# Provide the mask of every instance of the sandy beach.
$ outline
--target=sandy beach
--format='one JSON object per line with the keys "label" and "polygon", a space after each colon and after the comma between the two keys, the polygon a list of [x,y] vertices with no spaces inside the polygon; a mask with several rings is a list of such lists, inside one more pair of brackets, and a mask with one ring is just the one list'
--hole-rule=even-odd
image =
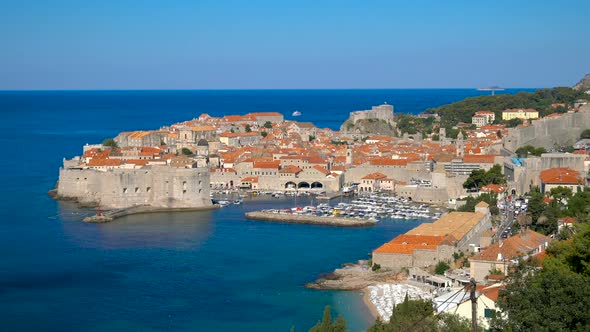
{"label": "sandy beach", "polygon": [[371,314],[375,320],[380,317],[376,307],[371,301],[370,296],[370,291],[369,287],[366,287],[363,291],[363,301],[369,310]]}

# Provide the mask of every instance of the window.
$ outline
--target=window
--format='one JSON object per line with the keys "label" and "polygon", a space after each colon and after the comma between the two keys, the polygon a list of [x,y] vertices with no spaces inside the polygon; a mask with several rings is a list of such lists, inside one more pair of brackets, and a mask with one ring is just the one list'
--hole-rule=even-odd
{"label": "window", "polygon": [[135,187],[135,193],[139,192],[139,188],[137,187]]}
{"label": "window", "polygon": [[148,193],[151,191],[151,187],[147,187],[146,189],[146,193],[147,191]]}
{"label": "window", "polygon": [[186,194],[187,190],[183,190],[183,194]]}
{"label": "window", "polygon": [[492,309],[485,308],[484,311],[484,317],[487,318],[491,318],[495,317],[495,315],[496,311]]}
{"label": "window", "polygon": [[123,188],[123,193],[127,193],[127,188]]}

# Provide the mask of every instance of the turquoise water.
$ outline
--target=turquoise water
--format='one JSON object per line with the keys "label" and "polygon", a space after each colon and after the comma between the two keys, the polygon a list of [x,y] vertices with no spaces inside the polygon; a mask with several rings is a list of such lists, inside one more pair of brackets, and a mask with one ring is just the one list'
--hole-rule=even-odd
{"label": "turquoise water", "polygon": [[367,309],[361,304],[359,293],[306,290],[303,285],[345,263],[367,258],[372,249],[415,226],[418,222],[385,222],[371,228],[348,229],[248,221],[242,217],[245,211],[278,206],[293,207],[291,200],[257,200],[211,212],[146,214],[126,217],[104,225],[85,224],[80,221],[87,212],[68,202],[56,202],[45,195],[55,184],[62,158],[81,154],[82,144],[99,142],[121,131],[153,128],[196,117],[203,111],[215,116],[261,111],[279,111],[289,114],[296,108],[304,114],[298,120],[314,122],[317,126],[337,128],[351,110],[366,108],[387,101],[396,106],[396,111],[418,113],[427,108],[484,93],[473,90],[316,90],[312,91],[206,91],[0,92],[0,145],[4,148],[0,171],[0,246],[2,261],[0,265],[0,316],[3,331],[287,331],[294,325],[300,331],[308,330],[321,316],[324,305],[332,305],[335,313],[344,315],[353,331],[363,330],[370,323]]}

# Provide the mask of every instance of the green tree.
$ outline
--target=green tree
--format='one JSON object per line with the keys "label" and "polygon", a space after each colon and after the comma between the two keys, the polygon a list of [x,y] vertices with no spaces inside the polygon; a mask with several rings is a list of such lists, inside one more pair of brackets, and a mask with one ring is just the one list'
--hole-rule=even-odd
{"label": "green tree", "polygon": [[181,149],[182,154],[189,156],[193,154],[193,153],[190,149],[186,148],[182,148],[182,151]]}
{"label": "green tree", "polygon": [[586,217],[576,226],[577,232],[569,239],[565,241],[554,241],[547,250],[547,255],[542,264],[542,268],[535,260],[519,263],[508,276],[505,290],[501,292],[497,303],[503,315],[496,315],[492,325],[496,330],[529,331],[587,331],[590,324],[590,264],[590,224]]}
{"label": "green tree", "polygon": [[245,128],[245,132],[252,132],[251,126],[248,124],[246,124]]}
{"label": "green tree", "polygon": [[341,316],[338,316],[336,320],[332,322],[331,311],[330,307],[328,304],[324,309],[323,317],[321,321],[320,321],[313,327],[308,331],[313,332],[344,332],[348,331],[345,321]]}
{"label": "green tree", "polygon": [[544,211],[545,209],[544,195],[540,191],[538,187],[533,187],[530,192],[530,196],[527,209],[527,213],[531,218],[531,223],[536,223],[538,219]]}
{"label": "green tree", "polygon": [[269,134],[265,131],[261,131],[260,133],[262,137],[265,137]]}
{"label": "green tree", "polygon": [[517,127],[517,126],[522,124],[522,120],[518,118],[513,118],[513,119],[506,121],[506,127],[511,128]]}
{"label": "green tree", "polygon": [[526,145],[517,149],[515,152],[520,158],[526,158],[530,156],[530,155],[537,156],[541,156],[541,154],[546,153],[546,149],[542,147],[536,148],[534,146],[530,145]]}
{"label": "green tree", "polygon": [[266,121],[263,126],[265,127],[263,128],[268,128],[268,129],[272,128],[272,123],[270,121]]}
{"label": "green tree", "polygon": [[572,189],[567,187],[559,186],[558,187],[552,188],[549,193],[549,197],[553,198],[555,200],[560,204],[567,204],[570,199],[572,198],[573,194]]}
{"label": "green tree", "polygon": [[102,143],[103,146],[114,148],[118,148],[118,145],[116,141],[112,138],[107,138],[109,139],[105,139]]}
{"label": "green tree", "polygon": [[467,189],[479,189],[484,186],[490,184],[498,184],[496,185],[506,184],[506,180],[504,176],[500,165],[496,164],[490,170],[486,171],[482,169],[473,170],[467,180],[464,182],[463,187]]}
{"label": "green tree", "polygon": [[590,129],[587,129],[583,131],[582,132],[580,136],[581,139],[589,139],[590,137]]}
{"label": "green tree", "polygon": [[443,275],[445,271],[446,271],[451,268],[450,267],[446,262],[442,261],[439,261],[435,268],[435,273],[439,275]]}
{"label": "green tree", "polygon": [[310,134],[308,138],[310,142],[316,139],[316,136],[312,135],[311,136]]}

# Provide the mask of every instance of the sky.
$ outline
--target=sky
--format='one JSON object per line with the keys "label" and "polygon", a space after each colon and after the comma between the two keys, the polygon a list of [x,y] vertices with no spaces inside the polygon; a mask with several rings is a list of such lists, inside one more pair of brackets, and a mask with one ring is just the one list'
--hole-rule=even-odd
{"label": "sky", "polygon": [[590,1],[505,1],[377,0],[341,1],[305,0],[292,1],[166,0],[104,0],[98,1],[66,0],[0,0],[0,90],[123,89],[277,89],[470,88],[494,85],[510,88],[571,86],[590,71]]}

